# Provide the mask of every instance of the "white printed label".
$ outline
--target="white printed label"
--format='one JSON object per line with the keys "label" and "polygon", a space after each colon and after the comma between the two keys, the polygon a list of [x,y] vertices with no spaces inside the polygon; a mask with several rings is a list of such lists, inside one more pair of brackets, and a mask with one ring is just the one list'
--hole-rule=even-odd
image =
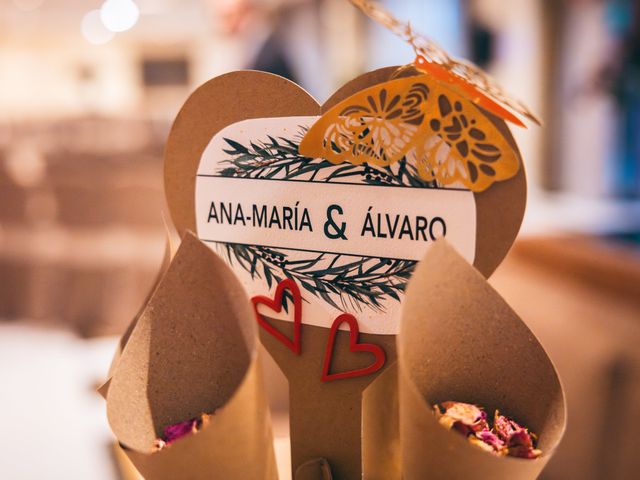
{"label": "white printed label", "polygon": [[444,235],[468,260],[473,261],[475,242],[475,216],[466,219],[465,212],[474,212],[474,197],[469,191],[439,191],[435,189],[416,189],[401,187],[372,186],[361,184],[349,185],[313,182],[213,177],[199,177],[196,209],[198,213],[198,233],[201,239],[209,241],[226,242],[317,252],[337,253],[358,256],[396,258],[418,260],[423,256],[429,243]]}
{"label": "white printed label", "polygon": [[470,262],[474,260],[476,233],[476,212],[474,194],[468,190],[435,188],[411,176],[416,170],[408,164],[388,168],[367,165],[333,164],[321,159],[306,159],[297,155],[297,147],[306,127],[312,124],[318,117],[286,117],[246,120],[229,126],[214,136],[202,157],[196,182],[196,223],[198,236],[218,252],[236,271],[250,294],[273,295],[278,280],[291,277],[297,282],[305,300],[303,323],[329,327],[338,312],[348,311],[357,315],[362,332],[397,334],[399,310],[404,288],[417,261],[421,259],[434,240],[443,236]]}

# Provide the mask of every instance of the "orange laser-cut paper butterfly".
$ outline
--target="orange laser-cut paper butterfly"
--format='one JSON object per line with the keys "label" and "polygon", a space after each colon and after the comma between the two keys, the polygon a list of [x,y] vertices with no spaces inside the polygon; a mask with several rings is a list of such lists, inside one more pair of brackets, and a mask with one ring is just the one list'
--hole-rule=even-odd
{"label": "orange laser-cut paper butterfly", "polygon": [[519,161],[513,149],[493,122],[471,102],[426,74],[393,80],[365,89],[334,106],[312,125],[300,144],[300,153],[309,157],[322,157],[336,164],[346,162],[355,164],[368,163],[383,166],[391,165],[405,157],[415,162],[420,176],[427,181],[436,180],[441,186],[459,184],[474,191],[483,191],[495,182],[513,177],[518,171]]}
{"label": "orange laser-cut paper butterfly", "polygon": [[413,76],[394,79],[361,91],[341,102],[324,114],[309,130],[300,144],[300,153],[309,157],[322,157],[336,164],[346,162],[355,164],[368,163],[382,166],[391,165],[405,157],[417,166],[418,174],[427,181],[435,180],[440,186],[459,185],[476,192],[484,191],[495,182],[512,178],[519,170],[519,161],[517,155],[497,126],[482,109],[518,125],[525,126],[507,107],[537,122],[534,116],[520,103],[510,99],[477,67],[452,59],[431,41],[414,33],[410,25],[399,22],[387,12],[365,0],[351,0],[372,18],[398,34],[414,47],[418,56],[413,66],[420,74]]}

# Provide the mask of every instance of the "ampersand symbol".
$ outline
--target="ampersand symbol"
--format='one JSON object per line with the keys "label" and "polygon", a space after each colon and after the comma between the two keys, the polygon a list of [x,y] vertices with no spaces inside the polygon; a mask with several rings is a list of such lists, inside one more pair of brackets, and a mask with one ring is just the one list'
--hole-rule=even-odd
{"label": "ampersand symbol", "polygon": [[[327,220],[324,225],[324,232],[327,238],[332,239],[342,239],[347,240],[345,233],[346,227],[346,223],[342,221],[341,226],[338,226],[332,216],[334,211],[341,215],[343,214],[343,210],[341,206],[335,204],[331,204],[327,209]],[[331,227],[332,232],[328,231]]]}

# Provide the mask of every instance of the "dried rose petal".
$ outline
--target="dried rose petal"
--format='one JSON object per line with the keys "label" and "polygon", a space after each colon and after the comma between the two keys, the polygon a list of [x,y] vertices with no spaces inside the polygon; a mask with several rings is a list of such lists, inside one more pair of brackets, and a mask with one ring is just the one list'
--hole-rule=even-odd
{"label": "dried rose petal", "polygon": [[474,405],[465,403],[448,401],[441,404],[444,412],[438,421],[446,427],[455,429],[461,433],[467,435],[484,430],[489,428],[486,419],[486,412]]}
{"label": "dried rose petal", "polygon": [[508,455],[523,458],[537,458],[542,452],[539,450],[535,449],[535,443],[537,439],[535,434],[529,432],[527,428],[523,427],[514,421],[505,416],[499,414],[499,411],[496,410],[494,417],[494,430],[499,437],[504,441],[508,449]]}
{"label": "dried rose petal", "polygon": [[507,442],[510,437],[515,433],[524,429],[521,426],[512,420],[505,416],[500,414],[498,410],[496,410],[494,416],[494,424],[493,428],[496,433],[503,441]]}
{"label": "dried rose petal", "polygon": [[194,418],[189,420],[166,426],[163,430],[163,439],[167,445],[168,445],[188,434],[192,433],[197,431],[199,424],[199,418]]}
{"label": "dried rose petal", "polygon": [[492,446],[486,443],[475,435],[472,435],[468,437],[469,442],[478,447],[488,452],[493,454],[496,453],[496,452]]}
{"label": "dried rose petal", "polygon": [[521,446],[517,446],[513,447],[508,447],[508,455],[511,456],[528,459],[533,459],[538,458],[542,454],[542,450]]}
{"label": "dried rose petal", "polygon": [[159,450],[163,449],[166,445],[166,443],[161,439],[156,439],[154,442],[154,448],[155,450]]}
{"label": "dried rose petal", "polygon": [[507,445],[510,447],[520,446],[529,448],[533,448],[533,440],[525,428],[522,429],[515,432],[510,435],[507,441]]}
{"label": "dried rose petal", "polygon": [[192,433],[196,432],[209,422],[210,416],[211,415],[203,414],[199,417],[193,418],[189,420],[166,426],[163,430],[163,435],[161,439],[157,439],[154,443],[154,447],[156,450],[160,450],[181,438]]}
{"label": "dried rose petal", "polygon": [[505,444],[495,433],[490,430],[485,430],[476,433],[475,436],[485,444],[489,446],[493,451],[502,454],[506,454]]}
{"label": "dried rose petal", "polygon": [[486,413],[481,407],[465,403],[448,401],[433,406],[434,413],[439,423],[449,429],[454,429],[468,437],[469,442],[490,453],[500,456],[508,455],[521,458],[534,459],[540,456],[542,452],[536,448],[537,437],[526,428],[507,417],[502,415],[496,409],[493,420],[493,429],[489,426]]}

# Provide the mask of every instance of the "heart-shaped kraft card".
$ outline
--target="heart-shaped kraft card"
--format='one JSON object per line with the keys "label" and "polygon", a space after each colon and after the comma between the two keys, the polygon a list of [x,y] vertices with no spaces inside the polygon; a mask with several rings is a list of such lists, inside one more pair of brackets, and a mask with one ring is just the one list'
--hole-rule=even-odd
{"label": "heart-shaped kraft card", "polygon": [[237,478],[273,480],[277,478],[270,419],[257,353],[257,329],[249,298],[231,270],[212,250],[187,231],[175,256],[136,322],[113,370],[106,396],[109,423],[122,448],[146,480]]}
{"label": "heart-shaped kraft card", "polygon": [[[408,286],[398,337],[398,369],[402,478],[407,480],[481,478],[500,480],[534,480],[552,456],[562,437],[566,421],[564,394],[555,369],[544,349],[524,323],[482,276],[444,240],[439,240],[420,263]],[[488,417],[473,418],[473,424],[466,420],[476,416],[475,407],[458,407],[442,416],[442,405],[451,407],[450,401],[483,407]],[[507,422],[505,416],[517,423]]]}
{"label": "heart-shaped kraft card", "polygon": [[[292,471],[312,459],[327,458],[336,479],[353,479],[362,476],[362,392],[396,360],[395,340],[405,288],[416,264],[437,238],[444,237],[485,276],[489,276],[507,253],[519,229],[526,202],[525,172],[516,146],[505,122],[470,102],[433,77],[413,69],[390,67],[368,73],[344,85],[322,106],[297,85],[281,77],[254,71],[233,72],[210,80],[193,93],[178,114],[169,136],[165,157],[165,190],[172,218],[178,230],[195,229],[197,236],[225,259],[252,297],[261,340],[289,380]],[[363,422],[385,421],[374,414]],[[384,427],[366,430],[384,432]]]}

